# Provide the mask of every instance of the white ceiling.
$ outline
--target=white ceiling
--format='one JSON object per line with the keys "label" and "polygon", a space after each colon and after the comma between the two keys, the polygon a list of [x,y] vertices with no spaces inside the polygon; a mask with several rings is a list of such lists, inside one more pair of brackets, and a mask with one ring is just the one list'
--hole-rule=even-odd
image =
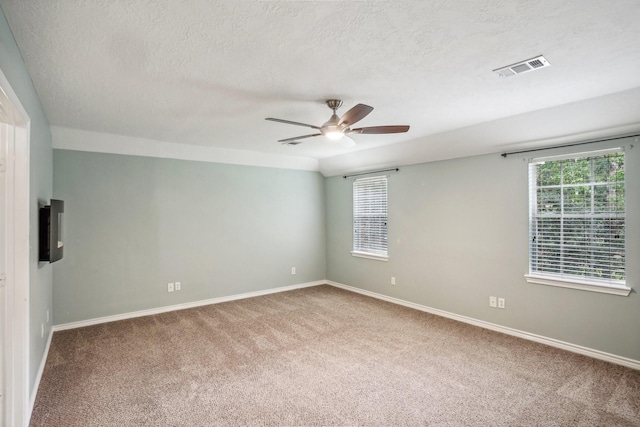
{"label": "white ceiling", "polygon": [[[0,0],[50,123],[62,132],[54,132],[54,145],[66,147],[56,136],[67,129],[137,138],[149,145],[170,143],[173,151],[208,150],[212,153],[237,152],[255,157],[260,153],[272,159],[313,161],[327,175],[382,165],[411,163],[500,151],[510,147],[547,145],[556,138],[567,139],[640,129],[640,2],[636,0],[598,0],[564,1],[553,0],[307,1],[234,0],[118,0]],[[361,102],[376,109],[358,124],[364,126],[410,124],[409,133],[396,135],[354,135],[356,149],[332,145],[320,136],[297,146],[281,146],[276,140],[310,133],[311,129],[264,121],[265,116],[321,125],[332,113],[322,102],[330,97],[344,100],[340,113]],[[491,70],[543,54],[552,67],[502,79]],[[95,150],[88,132],[73,147]]]}

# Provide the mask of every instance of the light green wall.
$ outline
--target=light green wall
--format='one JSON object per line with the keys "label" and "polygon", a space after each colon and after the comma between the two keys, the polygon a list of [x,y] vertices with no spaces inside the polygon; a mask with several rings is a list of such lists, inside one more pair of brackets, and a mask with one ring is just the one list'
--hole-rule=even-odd
{"label": "light green wall", "polygon": [[[54,197],[65,200],[65,258],[54,265],[54,322],[58,324],[313,281],[327,279],[442,310],[634,359],[640,361],[640,337],[633,326],[640,324],[640,299],[636,292],[624,297],[530,284],[522,277],[527,271],[528,202],[527,163],[524,155],[504,159],[496,154],[403,167],[389,179],[389,262],[351,257],[352,207],[352,182],[339,177],[323,179],[318,173],[61,150],[54,150]],[[627,148],[627,231],[628,283],[637,290],[640,273],[640,239],[632,238],[640,233],[640,150]],[[507,298],[506,310],[489,308],[489,295]],[[167,294],[166,283],[180,280],[184,290]],[[630,140],[623,143],[593,144],[587,150],[623,144],[629,148]],[[539,155],[552,155],[569,150],[546,150]],[[397,286],[390,286],[390,276],[396,277]],[[297,267],[297,276],[289,274],[292,266]]]}
{"label": "light green wall", "polygon": [[[59,150],[54,150],[54,196],[65,201],[64,258],[54,265],[54,323],[61,324],[117,314],[325,279],[325,254],[324,179],[319,173],[188,161]],[[167,282],[182,282],[182,291],[167,293]],[[298,274],[290,275],[294,265]]]}
{"label": "light green wall", "polygon": [[[401,167],[400,173],[389,175],[389,262],[383,262],[350,256],[352,225],[352,182],[339,177],[327,178],[327,279],[434,308],[634,359],[640,361],[640,299],[637,292],[640,287],[640,144],[634,148],[627,150],[627,265],[628,283],[637,291],[626,297],[530,284],[523,277],[528,270],[528,173],[525,155],[503,158],[496,154]],[[489,308],[489,296],[506,297],[506,309]],[[596,144],[575,148],[573,152],[622,145],[618,144]],[[545,150],[535,155],[551,155],[570,150]],[[390,286],[390,276],[396,276],[397,286]]]}
{"label": "light green wall", "polygon": [[[30,327],[29,366],[29,390],[31,394],[39,366],[43,357],[46,341],[52,325],[46,321],[46,311],[52,308],[52,273],[50,264],[38,264],[38,238],[37,229],[38,201],[48,202],[52,193],[52,144],[49,124],[17,46],[4,15],[0,11],[0,68],[29,116],[30,120],[30,210],[24,214],[29,215],[31,232],[30,237],[30,281],[29,285]],[[44,338],[41,337],[41,323],[45,326]]]}

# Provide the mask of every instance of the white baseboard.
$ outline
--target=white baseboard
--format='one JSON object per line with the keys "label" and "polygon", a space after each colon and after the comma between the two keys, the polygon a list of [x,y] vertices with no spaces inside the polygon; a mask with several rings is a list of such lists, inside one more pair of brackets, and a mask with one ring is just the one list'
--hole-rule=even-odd
{"label": "white baseboard", "polygon": [[54,331],[52,326],[49,333],[39,368],[37,372],[33,389],[30,398],[28,410],[27,419],[30,420],[31,416],[34,406],[37,394],[44,370],[48,356],[51,344]]}
{"label": "white baseboard", "polygon": [[215,304],[243,299],[271,294],[326,284],[326,280],[322,280],[281,287],[252,292],[233,295],[167,306],[108,316],[80,321],[57,325],[53,325],[53,331],[60,331],[116,321],[180,310],[192,308],[206,305]]}
{"label": "white baseboard", "polygon": [[498,332],[532,341],[540,343],[597,359],[602,360],[634,369],[640,370],[640,361],[585,347],[570,343],[523,331],[464,316],[433,308],[410,302],[396,298],[331,281],[325,281],[329,285],[346,290],[422,311]]}

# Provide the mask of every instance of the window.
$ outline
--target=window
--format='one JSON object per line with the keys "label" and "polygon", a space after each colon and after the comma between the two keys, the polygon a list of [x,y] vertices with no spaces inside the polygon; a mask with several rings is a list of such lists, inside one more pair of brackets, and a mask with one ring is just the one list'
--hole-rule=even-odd
{"label": "window", "polygon": [[383,260],[387,260],[387,176],[376,176],[356,179],[353,184],[353,248],[352,255]]}
{"label": "window", "polygon": [[629,294],[630,289],[626,287],[625,258],[625,173],[624,154],[620,148],[569,155],[534,159],[529,163],[529,189],[530,203],[529,226],[529,273],[526,277],[530,282],[625,295]]}

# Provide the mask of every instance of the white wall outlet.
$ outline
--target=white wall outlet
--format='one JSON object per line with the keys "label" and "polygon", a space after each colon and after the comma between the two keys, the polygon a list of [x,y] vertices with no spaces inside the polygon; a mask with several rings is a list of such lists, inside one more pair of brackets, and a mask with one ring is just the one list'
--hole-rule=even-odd
{"label": "white wall outlet", "polygon": [[291,274],[294,275],[296,274],[296,267],[292,267],[291,270]]}
{"label": "white wall outlet", "polygon": [[180,291],[181,289],[181,282],[175,282],[175,287],[174,285],[175,291]]}
{"label": "white wall outlet", "polygon": [[503,309],[505,308],[505,298],[498,298],[498,308]]}
{"label": "white wall outlet", "polygon": [[395,277],[391,277],[391,285],[396,285],[396,281]]}
{"label": "white wall outlet", "polygon": [[45,324],[41,323],[41,338],[45,337],[44,336],[44,325]]}
{"label": "white wall outlet", "polygon": [[168,292],[174,292],[174,286],[175,286],[173,282],[169,283],[168,284]]}
{"label": "white wall outlet", "polygon": [[495,296],[491,296],[490,295],[489,300],[490,307],[494,307],[493,308],[497,307],[497,298]]}

